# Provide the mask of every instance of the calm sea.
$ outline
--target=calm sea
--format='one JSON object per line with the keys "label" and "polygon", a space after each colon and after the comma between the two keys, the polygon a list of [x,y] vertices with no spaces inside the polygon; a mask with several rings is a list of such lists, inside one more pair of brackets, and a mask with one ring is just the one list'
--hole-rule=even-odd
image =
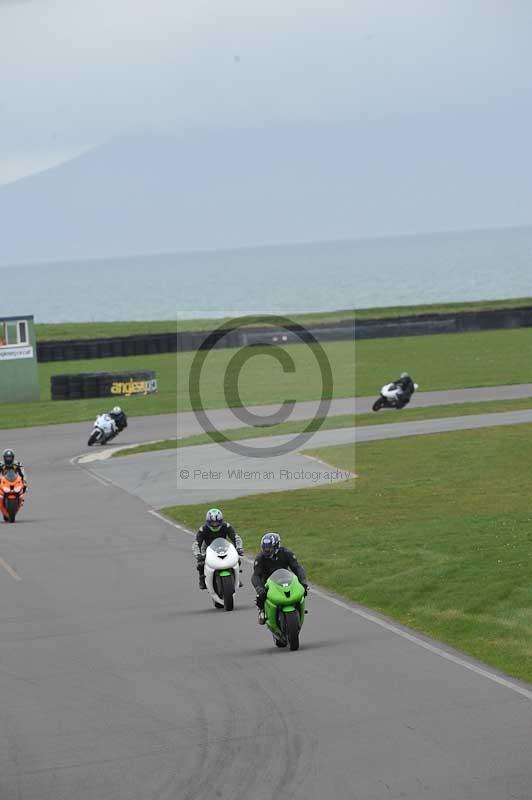
{"label": "calm sea", "polygon": [[214,252],[200,252],[41,264],[14,268],[0,267],[0,315],[34,314],[39,322],[217,317],[253,313],[283,313],[453,301],[532,296],[532,227],[508,229],[252,248]]}

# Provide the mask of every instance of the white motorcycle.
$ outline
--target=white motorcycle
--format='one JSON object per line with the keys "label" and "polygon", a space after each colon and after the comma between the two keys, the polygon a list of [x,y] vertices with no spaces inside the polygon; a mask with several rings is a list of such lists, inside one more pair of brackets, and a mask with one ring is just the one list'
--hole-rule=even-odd
{"label": "white motorcycle", "polygon": [[[402,400],[403,390],[395,383],[390,383],[383,386],[379,397],[373,405],[373,411],[377,411],[383,408],[393,408],[398,409],[407,405],[413,394],[405,401]],[[414,391],[418,389],[418,384],[414,382]]]}
{"label": "white motorcycle", "polygon": [[207,589],[216,608],[223,608],[227,611],[233,610],[235,594],[239,584],[239,571],[240,561],[238,553],[231,541],[218,537],[206,548],[204,572]]}
{"label": "white motorcycle", "polygon": [[112,417],[109,414],[105,413],[97,416],[90,436],[88,440],[88,446],[98,443],[103,445],[116,435],[118,431],[116,424]]}

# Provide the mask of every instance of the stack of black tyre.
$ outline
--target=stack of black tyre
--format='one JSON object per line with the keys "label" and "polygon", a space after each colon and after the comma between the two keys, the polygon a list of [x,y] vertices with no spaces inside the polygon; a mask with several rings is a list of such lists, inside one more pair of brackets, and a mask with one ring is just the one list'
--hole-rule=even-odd
{"label": "stack of black tyre", "polygon": [[124,357],[135,355],[153,354],[174,352],[178,349],[176,332],[155,334],[148,334],[133,336],[80,340],[40,341],[37,346],[38,362],[81,360],[87,360],[99,358]]}
{"label": "stack of black tyre", "polygon": [[68,400],[104,397],[114,397],[118,404],[123,395],[111,394],[111,386],[115,383],[125,383],[143,381],[155,382],[156,378],[155,371],[151,370],[116,373],[110,373],[106,372],[96,373],[67,374],[51,376],[51,394],[52,400]]}

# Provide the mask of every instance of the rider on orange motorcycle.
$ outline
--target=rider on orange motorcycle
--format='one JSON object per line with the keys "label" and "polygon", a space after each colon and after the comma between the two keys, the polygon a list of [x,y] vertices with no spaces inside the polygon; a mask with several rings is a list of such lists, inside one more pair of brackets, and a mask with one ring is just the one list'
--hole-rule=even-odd
{"label": "rider on orange motorcycle", "polygon": [[2,462],[0,462],[0,474],[5,474],[10,471],[12,471],[19,475],[22,479],[24,484],[24,492],[28,488],[22,466],[20,462],[15,461],[15,452],[11,449],[5,449],[2,454]]}

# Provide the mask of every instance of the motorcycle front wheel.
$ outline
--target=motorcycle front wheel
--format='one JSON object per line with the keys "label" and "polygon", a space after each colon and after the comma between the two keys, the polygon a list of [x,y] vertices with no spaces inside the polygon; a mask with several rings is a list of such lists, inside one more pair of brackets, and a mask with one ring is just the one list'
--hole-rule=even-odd
{"label": "motorcycle front wheel", "polygon": [[13,498],[7,498],[6,503],[6,509],[8,513],[8,519],[10,523],[14,523],[16,518],[17,513],[19,504],[17,500]]}
{"label": "motorcycle front wheel", "polygon": [[232,611],[234,607],[234,602],[235,582],[234,575],[221,576],[222,590],[222,594],[224,602],[224,607],[225,611]]}
{"label": "motorcycle front wheel", "polygon": [[294,610],[295,611],[290,611],[284,612],[284,631],[290,650],[294,651],[299,649],[299,636],[301,624],[300,623],[300,618],[298,612]]}

